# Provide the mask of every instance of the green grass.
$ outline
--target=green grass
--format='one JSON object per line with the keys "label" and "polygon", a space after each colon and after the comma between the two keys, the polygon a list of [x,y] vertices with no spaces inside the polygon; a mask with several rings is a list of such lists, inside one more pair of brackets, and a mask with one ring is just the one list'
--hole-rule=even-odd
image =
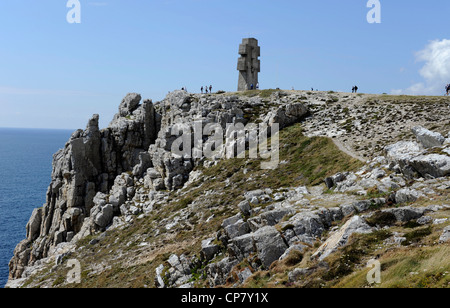
{"label": "green grass", "polygon": [[[205,176],[216,176],[216,182],[222,183],[227,177],[239,190],[239,194],[249,190],[257,189],[262,187],[276,189],[284,187],[293,187],[303,185],[316,185],[322,183],[325,178],[341,171],[354,171],[361,167],[362,163],[358,160],[352,158],[338,149],[330,139],[322,137],[314,137],[310,138],[303,135],[301,125],[299,124],[284,129],[280,133],[280,161],[285,161],[285,164],[279,164],[277,168],[273,170],[262,170],[260,167],[263,160],[259,159],[250,160],[248,159],[232,159],[221,161],[217,166],[204,170]],[[251,173],[252,181],[246,180]],[[247,174],[244,174],[244,169],[247,169]]]}

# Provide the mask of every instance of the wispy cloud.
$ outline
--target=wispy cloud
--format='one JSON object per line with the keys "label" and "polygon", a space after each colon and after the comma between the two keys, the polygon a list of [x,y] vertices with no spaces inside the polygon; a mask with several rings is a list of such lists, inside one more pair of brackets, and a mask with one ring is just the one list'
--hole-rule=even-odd
{"label": "wispy cloud", "polygon": [[444,86],[450,82],[450,40],[446,39],[441,40],[436,40],[432,41],[422,50],[416,53],[416,62],[426,62],[419,72],[424,81],[416,83],[405,89],[396,89],[391,91],[392,94],[428,95],[440,95],[444,93]]}

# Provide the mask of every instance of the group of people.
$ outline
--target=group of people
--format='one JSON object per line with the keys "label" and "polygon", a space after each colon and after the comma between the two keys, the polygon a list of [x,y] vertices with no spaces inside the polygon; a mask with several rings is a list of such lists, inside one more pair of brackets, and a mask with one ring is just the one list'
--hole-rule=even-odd
{"label": "group of people", "polygon": [[[205,94],[212,93],[212,85],[210,85],[208,89],[208,86],[203,87],[202,85],[201,90],[202,95],[204,92],[203,92],[205,89]],[[209,88],[209,93],[208,91]]]}
{"label": "group of people", "polygon": [[[212,93],[212,85],[208,86],[203,87],[202,85],[201,90],[202,95],[204,92],[205,94]],[[446,94],[448,97],[450,94],[450,84],[448,84],[445,86]],[[355,85],[356,86],[352,87],[352,93],[357,93],[358,89],[359,88]],[[252,84],[251,83],[250,88],[251,90],[255,89],[255,86]],[[256,84],[256,89],[259,89],[259,83]],[[187,92],[187,88],[185,87],[181,89]],[[312,91],[315,89],[311,88]]]}
{"label": "group of people", "polygon": [[[253,83],[252,82],[250,86],[250,90],[251,90],[255,89],[255,87]],[[256,84],[256,90],[260,89],[259,88],[259,83]]]}

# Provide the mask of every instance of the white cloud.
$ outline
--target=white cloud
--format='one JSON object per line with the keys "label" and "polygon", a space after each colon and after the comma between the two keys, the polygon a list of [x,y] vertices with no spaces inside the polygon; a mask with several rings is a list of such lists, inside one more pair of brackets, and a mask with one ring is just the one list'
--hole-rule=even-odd
{"label": "white cloud", "polygon": [[445,39],[441,40],[436,40],[432,41],[422,50],[416,53],[416,62],[426,62],[419,73],[424,80],[421,82],[416,83],[406,89],[399,89],[390,91],[394,94],[429,95],[442,95],[444,92],[444,88],[446,84],[450,83],[450,40]]}

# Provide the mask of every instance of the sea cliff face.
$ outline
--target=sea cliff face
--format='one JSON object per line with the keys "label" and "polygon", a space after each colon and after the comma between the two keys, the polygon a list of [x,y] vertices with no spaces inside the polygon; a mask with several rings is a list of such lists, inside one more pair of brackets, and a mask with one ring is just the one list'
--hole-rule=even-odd
{"label": "sea cliff face", "polygon": [[[404,97],[326,92],[266,90],[204,95],[175,91],[155,104],[135,93],[127,94],[108,128],[99,130],[97,114],[90,119],[85,130],[76,130],[63,149],[54,154],[52,178],[45,206],[34,211],[27,225],[27,238],[17,245],[11,262],[9,287],[32,286],[71,286],[60,279],[65,275],[64,263],[69,256],[81,261],[86,276],[81,283],[86,286],[190,287],[241,286],[320,286],[349,285],[348,275],[361,270],[373,256],[389,264],[396,264],[395,254],[409,248],[406,257],[414,258],[418,248],[427,250],[430,262],[447,250],[450,184],[450,125],[447,114],[450,102],[447,98]],[[280,130],[278,151],[260,150],[258,154],[276,153],[277,167],[265,170],[260,167],[263,158],[249,159],[252,132],[247,131],[241,141],[232,137],[239,134],[226,128],[239,125],[257,128],[253,133],[260,137],[277,123]],[[217,148],[206,158],[204,152],[217,144],[217,130],[222,132],[223,147]],[[226,153],[238,154],[241,144],[246,152],[243,158],[226,159]],[[441,261],[436,261],[436,268],[450,267]],[[358,281],[356,286],[367,286]]]}
{"label": "sea cliff face", "polygon": [[85,130],[78,130],[73,133],[66,145],[53,156],[52,173],[52,179],[47,191],[46,202],[43,207],[34,211],[26,227],[27,231],[27,238],[18,244],[10,264],[10,277],[20,277],[25,267],[49,255],[51,248],[63,242],[70,242],[81,230],[85,219],[89,217],[94,204],[94,197],[99,192],[107,193],[112,186],[117,175],[129,171],[139,162],[140,153],[147,151],[150,144],[156,140],[158,121],[155,116],[154,106],[151,101],[145,101],[140,105],[141,97],[137,94],[128,94],[123,100],[119,107],[119,111],[107,129],[100,130],[98,124],[99,116],[95,115],[89,120]]}

